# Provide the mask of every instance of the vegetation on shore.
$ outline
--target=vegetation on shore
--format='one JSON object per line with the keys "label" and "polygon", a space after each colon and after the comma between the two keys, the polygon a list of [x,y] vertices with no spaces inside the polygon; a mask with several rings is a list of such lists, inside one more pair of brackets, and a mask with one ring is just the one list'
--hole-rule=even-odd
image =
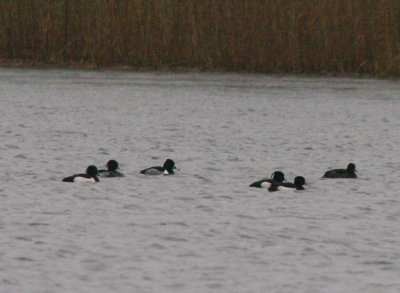
{"label": "vegetation on shore", "polygon": [[137,68],[198,68],[208,70],[247,71],[274,73],[322,73],[331,72],[379,75],[400,75],[400,1],[390,0],[229,0],[35,0],[0,0],[0,63],[9,60],[24,60],[22,62],[63,65],[126,66]]}

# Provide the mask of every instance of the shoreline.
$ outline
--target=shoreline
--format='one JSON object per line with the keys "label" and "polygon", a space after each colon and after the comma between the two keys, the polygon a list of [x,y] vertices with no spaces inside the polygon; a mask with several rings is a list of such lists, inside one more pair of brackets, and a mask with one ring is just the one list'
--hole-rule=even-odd
{"label": "shoreline", "polygon": [[247,70],[228,70],[224,68],[212,68],[194,67],[178,65],[152,66],[144,67],[146,66],[139,67],[124,65],[119,65],[103,66],[91,64],[77,63],[72,62],[66,63],[47,63],[28,60],[0,58],[0,68],[30,69],[47,70],[82,70],[105,71],[121,71],[140,72],[191,73],[222,73],[245,74],[255,74],[281,76],[293,76],[322,77],[352,78],[357,79],[361,78],[368,79],[378,79],[395,80],[400,78],[400,76],[384,74],[373,74],[349,72],[301,72],[297,73],[289,72],[281,72],[277,71],[273,72],[263,72]]}

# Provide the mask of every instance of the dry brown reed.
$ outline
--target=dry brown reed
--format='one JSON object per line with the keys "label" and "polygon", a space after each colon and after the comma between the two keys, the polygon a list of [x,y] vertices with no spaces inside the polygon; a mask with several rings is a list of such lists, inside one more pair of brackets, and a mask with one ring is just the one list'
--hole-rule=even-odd
{"label": "dry brown reed", "polygon": [[299,73],[339,72],[344,73],[366,73],[374,75],[400,75],[400,1],[390,0],[186,0],[0,0],[0,59],[17,59],[54,64],[90,64],[98,66],[116,66],[125,65],[134,67],[169,68],[181,67],[214,70]]}

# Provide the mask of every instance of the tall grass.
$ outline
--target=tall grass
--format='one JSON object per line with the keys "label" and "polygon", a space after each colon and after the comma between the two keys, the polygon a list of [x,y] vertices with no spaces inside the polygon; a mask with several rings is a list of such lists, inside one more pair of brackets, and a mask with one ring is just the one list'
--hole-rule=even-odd
{"label": "tall grass", "polygon": [[377,75],[385,74],[400,75],[400,1],[392,0],[182,0],[0,0],[0,58],[26,60],[40,63],[63,64],[89,64],[99,66],[168,67],[194,67],[204,69],[220,69],[233,71],[282,72],[294,73],[335,72],[367,73]]}

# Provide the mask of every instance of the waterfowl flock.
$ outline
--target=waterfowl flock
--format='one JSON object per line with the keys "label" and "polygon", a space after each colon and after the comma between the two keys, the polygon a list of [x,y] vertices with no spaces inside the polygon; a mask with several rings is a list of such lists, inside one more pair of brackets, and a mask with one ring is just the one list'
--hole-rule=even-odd
{"label": "waterfowl flock", "polygon": [[[99,177],[105,178],[120,177],[125,177],[121,170],[117,161],[113,160],[109,160],[106,165],[107,169],[98,170],[96,166],[92,165],[88,166],[85,173],[77,174],[63,178],[62,182],[100,182]],[[257,181],[250,184],[249,187],[266,188],[271,192],[283,190],[304,190],[304,186],[306,183],[304,176],[296,176],[293,183],[285,180],[284,172],[280,171],[276,171],[271,174],[271,178],[265,178]],[[140,171],[140,174],[147,175],[172,175],[176,173],[173,171],[177,169],[173,160],[167,159],[162,166],[156,166],[147,168]],[[357,178],[355,163],[349,163],[346,169],[335,169],[326,171],[322,177],[323,178],[337,179],[340,178]]]}

